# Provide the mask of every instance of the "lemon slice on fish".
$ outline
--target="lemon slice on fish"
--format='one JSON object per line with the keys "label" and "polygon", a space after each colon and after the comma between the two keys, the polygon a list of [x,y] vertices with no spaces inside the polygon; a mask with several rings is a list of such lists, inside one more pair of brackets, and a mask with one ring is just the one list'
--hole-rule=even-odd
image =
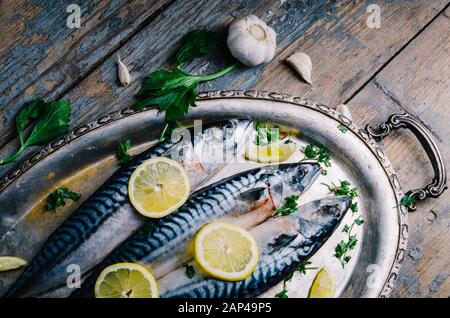
{"label": "lemon slice on fish", "polygon": [[336,289],[336,283],[334,279],[324,266],[317,274],[312,283],[309,293],[308,298],[331,298],[335,297]]}
{"label": "lemon slice on fish", "polygon": [[293,143],[275,143],[267,145],[263,145],[259,146],[252,144],[247,147],[245,152],[245,156],[248,160],[256,162],[265,163],[273,163],[286,161],[296,150],[296,144],[292,142]]}
{"label": "lemon slice on fish", "polygon": [[203,271],[215,278],[227,281],[239,281],[248,278],[254,270],[258,262],[259,254],[257,243],[251,234],[241,227],[222,222],[213,222],[202,227],[196,235],[194,241],[195,259]]}
{"label": "lemon slice on fish", "polygon": [[0,272],[12,270],[27,265],[28,263],[27,261],[19,257],[11,256],[0,256]]}
{"label": "lemon slice on fish", "polygon": [[160,218],[166,216],[179,208],[188,198],[190,191],[190,184],[189,177],[185,169],[177,162],[171,159],[163,157],[156,157],[145,161],[140,165],[136,169],[131,176],[129,182],[129,197],[131,202],[138,212],[147,217],[154,218]]}
{"label": "lemon slice on fish", "polygon": [[134,263],[119,263],[107,267],[102,271],[97,280],[95,286],[95,298],[158,298],[158,290],[156,281],[150,272],[144,266]]}

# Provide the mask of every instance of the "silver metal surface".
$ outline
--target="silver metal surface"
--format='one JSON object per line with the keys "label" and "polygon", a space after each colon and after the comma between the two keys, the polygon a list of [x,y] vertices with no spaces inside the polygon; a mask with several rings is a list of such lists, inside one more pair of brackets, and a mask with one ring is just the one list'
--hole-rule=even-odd
{"label": "silver metal surface", "polygon": [[[335,243],[341,236],[340,229],[335,233],[336,237],[325,245],[314,260],[315,265],[327,266],[334,275],[338,284],[338,297],[386,297],[391,290],[404,257],[408,232],[406,208],[397,205],[404,194],[393,168],[381,149],[367,131],[358,127],[347,118],[330,108],[298,97],[268,92],[217,91],[200,94],[196,107],[190,110],[187,119],[199,119],[210,120],[237,117],[248,117],[269,121],[295,129],[300,133],[299,142],[311,142],[322,145],[329,151],[333,159],[333,166],[326,182],[344,177],[352,181],[359,189],[359,203],[365,222],[361,229],[359,247],[352,255],[352,261],[344,270],[333,256]],[[157,137],[163,125],[163,118],[154,108],[140,112],[125,110],[116,112],[83,126],[54,142],[33,156],[0,182],[0,255],[18,255],[30,260],[52,232],[69,216],[71,212],[119,167],[114,155],[118,143],[125,138],[133,139],[134,153],[147,149]],[[55,213],[44,211],[45,199],[49,193],[61,186],[67,186],[83,195],[78,203],[70,203]],[[298,291],[292,296],[304,296],[313,277],[311,273],[309,277],[295,277],[290,288]],[[5,272],[0,278],[0,291],[6,288],[18,275],[19,271]],[[312,189],[307,198],[326,194],[325,188],[318,183],[316,190]],[[230,174],[248,167],[235,165],[224,173]],[[350,130],[344,134],[336,127],[341,123]],[[262,296],[272,297],[277,288]]]}

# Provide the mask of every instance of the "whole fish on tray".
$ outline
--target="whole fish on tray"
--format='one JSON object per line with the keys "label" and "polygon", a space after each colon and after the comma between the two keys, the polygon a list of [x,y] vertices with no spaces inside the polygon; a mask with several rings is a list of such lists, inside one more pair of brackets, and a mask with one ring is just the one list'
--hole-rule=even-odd
{"label": "whole fish on tray", "polygon": [[250,277],[244,280],[235,282],[223,281],[201,275],[200,269],[196,268],[196,274],[191,279],[187,277],[183,268],[175,270],[158,280],[158,286],[160,297],[213,298],[227,298],[256,296],[283,280],[288,275],[315,253],[326,241],[337,227],[351,204],[351,197],[342,196],[340,197],[331,197],[314,201],[300,207],[296,213],[290,215],[271,219],[253,228],[250,232],[257,242],[261,254],[256,268]]}
{"label": "whole fish on tray", "polygon": [[72,296],[76,297],[93,296],[95,281],[102,269],[111,264],[122,262],[137,262],[149,268],[156,279],[160,278],[178,268],[182,262],[192,259],[191,241],[198,230],[206,223],[217,220],[222,220],[238,224],[243,227],[249,229],[263,222],[271,217],[274,210],[283,205],[285,197],[295,194],[300,195],[305,192],[320,174],[320,165],[316,163],[289,163],[262,167],[243,172],[225,179],[196,192],[186,202],[179,210],[155,223],[153,230],[146,232],[137,232],[121,245],[94,269],[92,274]]}
{"label": "whole fish on tray", "polygon": [[120,243],[145,224],[145,218],[134,210],[128,199],[128,181],[135,168],[145,160],[155,156],[169,156],[181,163],[189,174],[192,189],[194,190],[225,166],[236,154],[243,145],[252,128],[252,121],[245,119],[234,119],[217,122],[207,125],[201,130],[194,128],[189,130],[189,139],[182,134],[161,143],[137,156],[130,162],[122,167],[93,194],[53,233],[32,261],[7,293],[7,297],[27,297],[39,295],[60,286],[65,285],[68,274],[66,270],[71,263],[79,265],[83,273],[89,270],[99,262]]}

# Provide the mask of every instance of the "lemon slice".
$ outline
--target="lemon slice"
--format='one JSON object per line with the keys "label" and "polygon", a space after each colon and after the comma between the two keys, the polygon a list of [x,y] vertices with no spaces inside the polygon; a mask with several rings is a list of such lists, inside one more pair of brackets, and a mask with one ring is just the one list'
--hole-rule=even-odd
{"label": "lemon slice", "polygon": [[276,143],[267,145],[259,146],[253,144],[247,147],[245,154],[246,159],[256,162],[265,163],[270,163],[281,162],[285,161],[295,152],[296,148],[296,143],[288,143],[284,144]]}
{"label": "lemon slice", "polygon": [[158,290],[156,282],[151,273],[144,266],[134,263],[119,263],[107,267],[102,271],[97,280],[95,286],[95,298],[158,298]]}
{"label": "lemon slice", "polygon": [[11,256],[0,256],[0,272],[12,270],[27,265],[28,263],[27,261],[19,257]]}
{"label": "lemon slice", "polygon": [[129,182],[129,197],[132,204],[140,214],[152,218],[160,218],[166,216],[179,208],[188,198],[190,191],[190,183],[188,174],[182,166],[177,162],[168,158],[162,157],[156,157],[145,161],[140,165],[136,169],[131,176]]}
{"label": "lemon slice", "polygon": [[258,262],[259,254],[257,243],[251,234],[241,227],[222,222],[213,222],[202,227],[196,235],[194,240],[195,258],[201,269],[211,276],[226,281],[237,281],[246,279],[252,274]]}
{"label": "lemon slice", "polygon": [[317,274],[312,283],[309,293],[308,298],[331,298],[335,297],[336,288],[336,284],[334,278],[330,274],[326,268],[327,267],[323,267]]}

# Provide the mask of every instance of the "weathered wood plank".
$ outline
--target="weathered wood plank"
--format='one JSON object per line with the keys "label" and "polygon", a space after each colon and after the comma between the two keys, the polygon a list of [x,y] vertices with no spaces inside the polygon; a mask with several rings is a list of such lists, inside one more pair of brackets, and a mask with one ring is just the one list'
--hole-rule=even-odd
{"label": "weathered wood plank", "polygon": [[166,7],[172,1],[162,0],[108,1],[110,0],[82,1],[77,2],[81,9],[81,29],[71,29],[66,26],[67,13],[66,8],[69,2],[63,0],[53,1],[19,1],[7,0],[1,2],[0,15],[0,38],[2,45],[0,49],[0,125],[1,129],[0,146],[13,137],[14,131],[12,124],[15,113],[24,102],[35,96],[48,97],[50,92],[53,97],[60,94],[86,75],[99,63],[126,40],[162,8]]}
{"label": "weathered wood plank", "polygon": [[[405,110],[420,117],[433,133],[443,154],[447,168],[450,167],[450,114],[448,110],[450,98],[450,26],[449,9],[446,10],[360,92],[353,98],[349,104],[355,119],[358,123],[377,123],[385,120],[389,114],[401,112]],[[420,203],[416,212],[410,214],[410,239],[408,252],[394,296],[411,297],[448,297],[450,293],[450,269],[450,247],[448,243],[450,239],[450,215],[448,214],[450,205],[450,196],[448,190],[439,198]],[[430,182],[433,175],[432,170],[425,153],[411,133],[400,130],[383,142],[383,148],[394,165],[405,190],[420,187]]]}

